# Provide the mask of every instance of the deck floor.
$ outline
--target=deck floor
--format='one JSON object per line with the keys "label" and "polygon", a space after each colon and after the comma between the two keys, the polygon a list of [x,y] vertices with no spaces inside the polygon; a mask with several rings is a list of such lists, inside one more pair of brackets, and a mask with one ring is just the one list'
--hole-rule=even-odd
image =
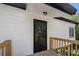
{"label": "deck floor", "polygon": [[61,56],[59,55],[53,51],[51,50],[47,50],[45,51],[39,52],[34,54],[28,55],[31,56]]}

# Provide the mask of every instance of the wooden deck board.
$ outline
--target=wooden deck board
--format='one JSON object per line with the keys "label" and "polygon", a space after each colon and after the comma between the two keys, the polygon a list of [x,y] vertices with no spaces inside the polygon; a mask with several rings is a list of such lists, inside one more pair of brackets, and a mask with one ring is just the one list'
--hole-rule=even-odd
{"label": "wooden deck board", "polygon": [[28,55],[31,56],[60,56],[58,54],[51,50],[48,50],[40,52],[34,54]]}

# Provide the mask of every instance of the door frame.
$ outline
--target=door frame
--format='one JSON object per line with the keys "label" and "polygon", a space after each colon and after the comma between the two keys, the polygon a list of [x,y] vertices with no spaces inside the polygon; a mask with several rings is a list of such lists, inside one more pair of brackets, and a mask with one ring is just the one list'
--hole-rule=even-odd
{"label": "door frame", "polygon": [[34,28],[35,30],[35,25],[34,21],[46,22],[46,51],[47,49],[47,21],[37,19],[33,19],[33,53],[35,53],[34,48],[35,43],[34,45],[35,41],[35,31]]}

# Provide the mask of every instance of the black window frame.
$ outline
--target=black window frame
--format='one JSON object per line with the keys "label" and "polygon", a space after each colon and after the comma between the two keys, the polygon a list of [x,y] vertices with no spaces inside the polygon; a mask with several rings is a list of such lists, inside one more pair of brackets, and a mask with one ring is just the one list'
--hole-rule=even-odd
{"label": "black window frame", "polygon": [[69,27],[69,38],[73,38],[74,36],[74,31],[75,33],[74,28],[75,27]]}

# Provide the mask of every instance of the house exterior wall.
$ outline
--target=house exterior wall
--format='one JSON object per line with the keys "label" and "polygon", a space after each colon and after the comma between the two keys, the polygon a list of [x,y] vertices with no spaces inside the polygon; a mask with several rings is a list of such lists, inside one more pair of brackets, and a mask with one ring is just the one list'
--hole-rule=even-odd
{"label": "house exterior wall", "polygon": [[[1,42],[7,39],[11,39],[12,41],[12,55],[18,56],[27,55],[33,54],[33,19],[35,19],[47,21],[47,43],[48,43],[47,47],[49,50],[49,38],[50,36],[54,37],[63,38],[75,40],[75,35],[73,38],[69,38],[69,27],[74,27],[75,29],[75,24],[74,24],[67,22],[55,19],[52,17],[62,17],[60,16],[64,17],[71,16],[63,12],[49,6],[44,4],[29,4],[27,5],[27,9],[25,10],[20,9],[13,7],[2,4],[0,4],[0,42]],[[49,13],[47,15],[43,15],[42,12],[45,11]]]}
{"label": "house exterior wall", "polygon": [[1,42],[8,39],[12,40],[12,55],[16,55],[14,56],[20,55],[18,56],[22,55],[20,56],[24,55],[28,55],[33,53],[33,49],[32,51],[33,47],[33,42],[32,38],[33,40],[32,35],[32,18],[30,17],[29,16],[26,12],[27,11],[23,10],[13,7],[2,4],[0,4],[0,42]]}

